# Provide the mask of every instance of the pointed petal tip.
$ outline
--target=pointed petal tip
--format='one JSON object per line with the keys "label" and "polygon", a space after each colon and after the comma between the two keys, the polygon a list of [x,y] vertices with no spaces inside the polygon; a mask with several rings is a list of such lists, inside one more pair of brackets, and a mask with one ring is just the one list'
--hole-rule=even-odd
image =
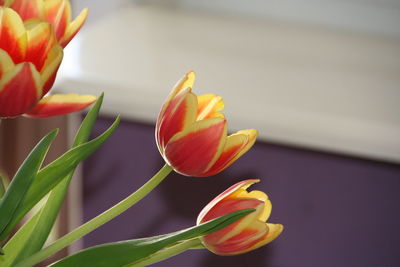
{"label": "pointed petal tip", "polygon": [[25,114],[25,116],[36,118],[42,118],[63,115],[84,109],[96,101],[97,97],[90,95],[64,94],[66,95],[56,94],[45,97],[37,103],[35,107]]}

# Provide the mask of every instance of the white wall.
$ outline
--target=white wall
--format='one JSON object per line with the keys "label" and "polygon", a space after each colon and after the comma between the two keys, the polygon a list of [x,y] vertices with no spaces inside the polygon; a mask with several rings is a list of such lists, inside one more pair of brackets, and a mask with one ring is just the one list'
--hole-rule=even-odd
{"label": "white wall", "polygon": [[121,1],[122,8],[115,7],[113,11],[103,13],[82,31],[79,38],[68,47],[59,84],[64,91],[93,92],[106,91],[105,113],[122,113],[127,117],[142,120],[154,121],[162,102],[175,82],[188,69],[195,69],[199,76],[194,90],[200,94],[214,92],[224,97],[226,104],[226,111],[231,129],[258,128],[261,134],[261,139],[379,159],[400,162],[400,39],[391,34],[344,30],[339,27],[323,27],[319,24],[311,24],[257,17],[239,16],[227,13],[208,12],[203,8],[177,8],[142,5]]}

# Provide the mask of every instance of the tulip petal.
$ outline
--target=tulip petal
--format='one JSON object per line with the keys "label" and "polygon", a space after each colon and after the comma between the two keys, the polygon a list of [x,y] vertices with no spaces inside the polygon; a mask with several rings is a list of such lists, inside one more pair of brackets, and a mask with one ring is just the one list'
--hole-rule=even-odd
{"label": "tulip petal", "polygon": [[220,111],[224,109],[224,103],[221,97],[214,94],[207,94],[205,95],[199,96],[197,97],[198,103],[197,120],[202,120],[208,118],[221,116],[222,114],[215,111]]}
{"label": "tulip petal", "polygon": [[57,71],[61,63],[63,56],[63,50],[60,45],[55,45],[49,52],[48,54],[45,62],[40,73],[42,78],[43,84],[43,92],[42,96],[43,96],[48,93],[49,89],[50,90],[54,83],[56,77]]}
{"label": "tulip petal", "polygon": [[236,234],[236,235],[220,244],[216,245],[213,252],[217,254],[226,255],[233,255],[242,254],[259,247],[259,243],[268,235],[268,231],[269,229],[266,223],[263,223],[259,221],[254,221],[240,232]]}
{"label": "tulip petal", "polygon": [[216,197],[206,206],[203,209],[199,214],[196,223],[198,224],[197,225],[203,222],[204,222],[204,218],[207,213],[218,203],[223,199],[228,198],[237,191],[242,189],[245,190],[252,185],[252,184],[257,183],[261,180],[258,179],[250,179],[242,181],[241,181],[233,185],[220,194]]}
{"label": "tulip petal", "polygon": [[64,35],[71,18],[71,7],[69,1],[65,0],[47,0],[45,3],[46,20],[50,22],[54,27],[55,33],[58,41],[59,40],[64,36]]}
{"label": "tulip petal", "polygon": [[275,224],[267,223],[267,225],[269,229],[268,235],[265,237],[263,241],[258,244],[257,243],[257,247],[260,247],[271,242],[277,238],[282,232],[284,230],[284,226],[281,224]]}
{"label": "tulip petal", "polygon": [[27,42],[26,31],[23,22],[19,16],[17,12],[9,8],[0,8],[0,48],[6,51],[10,56],[13,60],[15,64],[21,63],[24,59]]}
{"label": "tulip petal", "polygon": [[208,176],[213,175],[220,172],[228,167],[235,161],[252,147],[256,140],[257,134],[258,136],[257,130],[253,129],[248,130],[243,130],[236,133],[232,135],[228,136],[224,149],[221,155],[215,163],[209,170],[206,175]]}
{"label": "tulip petal", "polygon": [[210,234],[204,237],[205,243],[213,244],[214,245],[224,243],[229,240],[238,235],[243,231],[256,222],[261,222],[257,220],[258,216],[262,213],[264,204],[263,202],[256,199],[250,199],[247,198],[243,199],[232,199],[224,200],[216,204],[206,215],[201,222],[205,222],[216,218],[237,210],[244,209],[254,208],[256,211],[235,222],[220,230]]}
{"label": "tulip petal", "polygon": [[41,83],[40,76],[33,64],[25,62],[16,65],[14,69],[8,72],[4,73],[2,78],[0,81],[0,117],[13,117],[23,113],[34,105],[40,97],[42,92],[41,89]]}
{"label": "tulip petal", "polygon": [[86,95],[68,94],[64,95],[56,94],[42,98],[33,109],[26,113],[27,116],[37,118],[42,118],[46,117],[62,115],[81,110],[85,108],[91,104],[96,100],[96,96]]}
{"label": "tulip petal", "polygon": [[277,238],[282,232],[284,228],[283,225],[279,224],[264,223],[256,222],[250,226],[240,234],[229,240],[224,242],[222,245],[218,245],[212,248],[216,254],[227,255],[234,255],[246,253],[250,251],[254,250],[267,244],[271,242]]}
{"label": "tulip petal", "polygon": [[57,42],[55,38],[53,30],[51,24],[41,21],[37,19],[32,19],[25,22],[25,27],[27,31],[28,44],[26,53],[25,60],[33,63],[36,67],[39,72],[42,70],[44,64],[49,52],[54,46]]}
{"label": "tulip petal", "polygon": [[[228,240],[236,236],[256,222],[260,222],[260,223],[265,225],[265,223],[258,220],[258,218],[262,213],[264,209],[264,203],[261,201],[256,199],[246,198],[241,199],[237,198],[238,199],[231,199],[225,200],[220,203],[223,203],[223,209],[217,204],[214,209],[221,209],[221,213],[226,213],[222,215],[224,215],[228,213],[236,210],[253,208],[257,210],[234,223],[229,226],[224,228],[226,232],[223,236],[219,241],[219,243],[224,243]],[[220,215],[215,217],[222,216]]]}
{"label": "tulip petal", "polygon": [[272,204],[268,197],[264,192],[256,190],[249,192],[246,189],[240,188],[227,197],[226,199],[233,198],[252,198],[257,199],[263,202],[264,202],[264,208],[263,212],[259,215],[258,219],[261,221],[266,222],[270,215],[272,210]]}
{"label": "tulip petal", "polygon": [[168,164],[174,167],[175,171],[188,176],[202,176],[215,161],[219,157],[225,143],[227,128],[225,120],[220,118],[212,118],[196,122],[190,125],[183,131],[178,133],[171,138],[165,148],[164,158]]}
{"label": "tulip petal", "polygon": [[187,126],[195,122],[196,117],[197,103],[196,96],[192,93],[190,88],[188,88],[179,94],[171,101],[164,114],[162,118],[159,119],[159,123],[156,125],[157,141],[158,146],[161,153],[163,153],[164,148],[170,139],[177,133],[184,130]]}
{"label": "tulip petal", "polygon": [[[165,100],[163,105],[160,111],[158,118],[162,118],[164,115],[164,113],[170,104],[170,103],[175,96],[183,90],[188,88],[192,88],[195,80],[195,74],[193,71],[189,71],[177,82],[173,89],[170,93],[166,100]],[[159,121],[157,121],[158,125]]]}
{"label": "tulip petal", "polygon": [[5,50],[0,49],[0,79],[1,79],[3,74],[9,71],[14,68],[15,65],[14,64],[11,58]]}
{"label": "tulip petal", "polygon": [[182,80],[178,81],[170,95],[172,99],[175,95],[176,95],[183,90],[187,88],[193,88],[194,83],[196,78],[195,72],[193,71],[189,71],[180,79]]}
{"label": "tulip petal", "polygon": [[20,16],[24,21],[33,18],[43,18],[44,16],[44,9],[43,0],[16,0],[12,1],[8,1],[11,2],[8,6],[15,10]]}
{"label": "tulip petal", "polygon": [[13,0],[0,0],[0,6],[8,7],[12,4]]}
{"label": "tulip petal", "polygon": [[[266,225],[268,228],[268,233],[261,239],[257,241],[257,242],[250,246],[244,247],[242,247],[242,252],[241,250],[240,254],[244,253],[245,253],[263,246],[271,242],[277,238],[282,232],[284,228],[282,224],[275,224],[267,223]],[[237,253],[233,253],[230,255],[239,254]]]}
{"label": "tulip petal", "polygon": [[77,33],[83,25],[85,22],[88,15],[88,9],[86,8],[81,11],[81,12],[76,18],[76,19],[69,24],[63,37],[59,41],[61,46],[64,47],[68,44]]}

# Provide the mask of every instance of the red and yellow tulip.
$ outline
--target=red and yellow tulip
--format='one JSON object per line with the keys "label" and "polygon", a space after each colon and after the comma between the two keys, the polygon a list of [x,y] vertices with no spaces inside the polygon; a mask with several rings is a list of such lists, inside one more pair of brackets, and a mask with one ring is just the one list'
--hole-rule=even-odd
{"label": "red and yellow tulip", "polygon": [[225,169],[247,151],[251,148],[255,141],[257,136],[257,131],[253,129],[245,130],[240,131],[229,136],[227,134],[227,123],[223,114],[219,112],[224,108],[224,103],[221,97],[211,94],[196,96],[192,91],[195,78],[195,72],[188,72],[176,85],[163,105],[158,117],[156,125],[156,135],[157,145],[161,154],[165,160],[175,171],[184,175],[202,177],[216,174]]}
{"label": "red and yellow tulip", "polygon": [[272,206],[270,201],[265,193],[257,190],[249,192],[246,189],[254,183],[259,182],[257,179],[241,181],[234,185],[219,195],[206,206],[200,213],[197,220],[197,224],[203,223],[237,210],[253,208],[255,211],[232,224],[220,230],[202,237],[201,240],[204,246],[214,253],[220,255],[233,255],[245,253],[258,248],[269,243],[278,237],[283,230],[283,225],[267,223],[266,222],[270,215]]}
{"label": "red and yellow tulip", "polygon": [[53,28],[50,23],[37,19],[31,19],[24,22],[16,11],[10,8],[0,7],[0,117],[14,117],[23,114],[33,117],[45,117],[65,114],[82,109],[95,101],[95,97],[91,96],[63,95],[45,96],[51,88],[55,80],[56,74],[63,57],[63,50],[57,41]]}
{"label": "red and yellow tulip", "polygon": [[77,16],[75,20],[71,21],[71,5],[69,0],[0,0],[0,5],[14,9],[19,14],[23,21],[26,21],[30,19],[40,19],[48,22],[52,24],[54,28],[54,30],[57,40],[62,47],[65,47],[76,34],[84,23],[88,14],[88,9],[83,9],[79,15]]}

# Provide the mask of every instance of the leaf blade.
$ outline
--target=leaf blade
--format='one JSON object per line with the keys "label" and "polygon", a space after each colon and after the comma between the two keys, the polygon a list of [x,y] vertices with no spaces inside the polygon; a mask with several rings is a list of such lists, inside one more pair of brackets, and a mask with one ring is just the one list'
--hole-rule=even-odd
{"label": "leaf blade", "polygon": [[22,245],[26,243],[29,239],[30,235],[32,232],[39,216],[39,212],[33,216],[18,230],[6,244],[4,247],[4,256],[0,256],[0,265],[3,267],[7,267],[11,266],[23,247]]}
{"label": "leaf blade", "polygon": [[[46,241],[55,222],[60,209],[67,193],[70,182],[76,168],[73,168],[67,176],[58,184],[53,188],[45,204],[39,213],[39,217],[34,219],[37,221],[35,222],[32,230],[29,234],[29,243],[27,240],[19,245],[23,247],[15,260],[16,263],[31,255],[41,249]],[[83,143],[87,142],[101,107],[103,97],[102,93],[84,119],[74,139],[72,147],[75,147]]]}
{"label": "leaf blade", "polygon": [[12,220],[16,211],[23,202],[29,189],[30,188],[37,173],[51,144],[58,132],[58,130],[54,130],[47,135],[35,146],[20,167],[12,180],[4,196],[0,201],[0,232],[3,232]]}
{"label": "leaf blade", "polygon": [[0,240],[3,240],[12,230],[15,226],[32,207],[63,179],[73,169],[82,161],[98,149],[111,135],[117,127],[120,121],[120,116],[118,116],[114,122],[104,133],[92,140],[76,147],[63,154],[63,155],[39,171],[37,176],[29,190],[19,209],[18,210],[16,215],[4,231],[0,234]]}
{"label": "leaf blade", "polygon": [[[78,267],[91,266],[104,267],[108,266],[119,267],[134,263],[146,258],[151,255],[164,248],[185,240],[196,238],[210,232],[216,231],[230,224],[254,211],[254,209],[246,209],[233,212],[200,225],[170,234],[153,237],[110,243],[97,246],[87,249],[59,261],[52,265],[54,267]],[[92,262],[94,258],[97,262]]]}

